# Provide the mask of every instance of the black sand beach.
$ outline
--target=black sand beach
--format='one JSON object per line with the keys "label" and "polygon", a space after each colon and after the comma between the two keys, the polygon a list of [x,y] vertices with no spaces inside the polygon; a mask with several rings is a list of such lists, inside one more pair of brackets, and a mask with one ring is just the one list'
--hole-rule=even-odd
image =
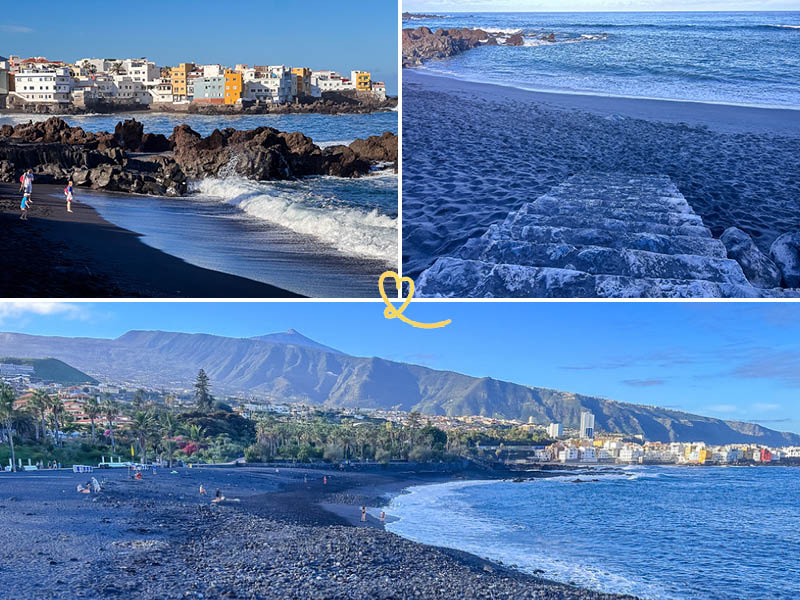
{"label": "black sand beach", "polygon": [[[411,485],[447,480],[447,474],[393,471],[343,472],[336,470],[243,467],[227,468],[161,469],[140,481],[128,480],[126,471],[95,471],[94,476],[106,479],[104,491],[97,495],[77,494],[76,486],[90,478],[63,470],[0,475],[0,590],[20,598],[389,598],[483,598],[592,599],[631,598],[592,592],[535,578],[464,553],[412,543],[384,530],[372,516],[364,526],[359,522],[360,505],[380,506],[387,494]],[[210,502],[217,487],[227,499],[216,506]],[[198,493],[201,482],[209,492],[205,498]]]}
{"label": "black sand beach", "polygon": [[800,111],[697,103],[533,92],[508,87],[460,81],[404,69],[403,126],[403,274],[415,277],[439,256],[448,254],[516,209],[579,172],[619,172],[669,176],[717,238],[727,227],[736,226],[750,234],[762,251],[768,252],[771,243],[779,234],[800,229]]}
{"label": "black sand beach", "polygon": [[144,244],[137,233],[118,227],[102,218],[92,207],[80,202],[73,203],[73,214],[66,213],[61,186],[34,185],[33,205],[27,222],[20,220],[18,185],[0,184],[0,224],[3,230],[0,246],[5,258],[0,281],[0,295],[7,297],[250,297],[276,298],[297,297],[293,293],[260,282],[195,266]]}

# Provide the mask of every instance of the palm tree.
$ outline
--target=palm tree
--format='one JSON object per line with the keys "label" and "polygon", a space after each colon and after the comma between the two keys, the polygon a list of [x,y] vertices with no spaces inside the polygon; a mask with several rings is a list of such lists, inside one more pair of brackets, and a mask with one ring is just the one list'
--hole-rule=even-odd
{"label": "palm tree", "polygon": [[161,417],[160,423],[161,429],[168,455],[169,467],[172,467],[175,448],[175,443],[174,438],[179,428],[179,424],[175,416],[172,412],[164,412]]}
{"label": "palm tree", "polygon": [[205,435],[205,429],[197,424],[192,424],[187,427],[186,431],[188,436],[191,441],[196,442],[201,442]]}
{"label": "palm tree", "polygon": [[102,409],[98,400],[97,397],[92,397],[87,402],[85,406],[85,414],[89,417],[91,424],[91,436],[93,444],[96,440],[96,436],[95,419],[101,415]]}
{"label": "palm tree", "polygon": [[157,422],[152,410],[136,412],[132,418],[130,428],[136,439],[139,446],[142,459],[142,464],[147,464],[147,447],[148,441],[152,436],[156,430],[157,426]]}
{"label": "palm tree", "polygon": [[133,401],[133,405],[137,408],[141,408],[144,404],[144,399],[146,393],[144,389],[140,388],[136,392]]}
{"label": "palm tree", "polygon": [[121,62],[117,61],[110,66],[109,71],[112,75],[116,75],[120,74],[123,70],[123,66]]}
{"label": "palm tree", "polygon": [[62,446],[63,444],[60,435],[61,418],[65,411],[64,405],[61,399],[56,396],[51,396],[49,399],[49,407],[52,419],[53,430],[55,439],[58,446]]}
{"label": "palm tree", "polygon": [[103,400],[102,411],[105,417],[109,427],[112,446],[112,454],[115,450],[114,421],[119,414],[119,408],[117,404],[110,395],[106,394]]}
{"label": "palm tree", "polygon": [[10,446],[12,466],[12,471],[16,471],[16,459],[15,452],[12,429],[12,423],[16,415],[14,406],[16,398],[15,392],[8,384],[0,383],[0,422],[4,426],[7,439]]}
{"label": "palm tree", "polygon": [[39,441],[39,431],[41,428],[41,434],[44,439],[46,432],[45,417],[50,405],[50,396],[43,390],[36,390],[33,395],[29,403],[30,408],[37,420],[36,435],[36,440]]}

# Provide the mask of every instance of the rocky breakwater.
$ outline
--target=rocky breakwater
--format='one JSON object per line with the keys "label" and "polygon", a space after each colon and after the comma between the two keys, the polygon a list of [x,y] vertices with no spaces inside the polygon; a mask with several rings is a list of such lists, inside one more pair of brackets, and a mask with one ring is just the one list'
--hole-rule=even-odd
{"label": "rocky breakwater", "polygon": [[113,134],[106,132],[92,133],[69,125],[61,119],[51,118],[43,122],[0,126],[0,181],[15,182],[26,168],[33,168],[38,183],[64,183],[72,178],[75,185],[107,190],[157,195],[181,195],[186,193],[188,178],[235,175],[261,180],[282,180],[314,175],[357,177],[364,175],[377,163],[397,161],[397,136],[390,133],[353,142],[350,146],[334,146],[321,149],[302,133],[285,133],[265,127],[244,131],[231,129],[219,130],[204,138],[186,125],[177,127],[169,138],[159,134],[144,133],[142,124],[132,119],[118,123]]}
{"label": "rocky breakwater", "polygon": [[425,26],[414,29],[404,29],[402,33],[403,59],[403,67],[416,67],[428,60],[446,58],[477,47],[489,45],[522,46],[524,42],[523,36],[518,33],[511,35],[491,33],[481,29],[462,28],[458,29],[441,29],[434,31]]}

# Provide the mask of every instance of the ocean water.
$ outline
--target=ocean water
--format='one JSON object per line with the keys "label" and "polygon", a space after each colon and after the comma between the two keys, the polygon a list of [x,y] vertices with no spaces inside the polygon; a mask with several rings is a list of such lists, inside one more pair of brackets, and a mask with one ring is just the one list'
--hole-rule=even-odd
{"label": "ocean water", "polygon": [[642,598],[664,600],[794,599],[800,597],[800,504],[800,470],[792,467],[627,467],[578,475],[585,483],[574,483],[575,474],[520,483],[502,482],[460,482],[417,487],[393,499],[386,512],[399,519],[386,525],[388,530],[415,541],[468,551],[547,578],[605,592],[628,593]]}
{"label": "ocean water", "polygon": [[[58,115],[71,126],[77,126],[89,131],[113,131],[119,121],[132,118],[142,122],[145,132],[171,135],[177,125],[186,124],[203,136],[207,136],[215,129],[233,128],[243,130],[266,126],[287,132],[299,131],[312,138],[315,143],[327,145],[334,143],[350,144],[354,139],[380,134],[386,131],[398,133],[398,112],[388,111],[379,113],[330,115],[316,114],[259,115],[190,115],[141,112],[87,115]],[[0,125],[7,124],[14,125],[31,121],[43,121],[53,115],[0,115]]]}
{"label": "ocean water", "polygon": [[[320,297],[374,297],[378,275],[388,268],[397,270],[397,242],[398,188],[397,177],[390,169],[378,170],[360,179],[313,177],[287,182],[262,182],[232,177],[191,182],[190,195],[177,199],[106,196],[79,188],[75,199],[89,203],[111,222],[144,235],[141,241],[196,265],[262,281],[304,295]],[[62,116],[71,125],[94,131],[112,131],[119,120],[133,117],[142,122],[145,131],[170,135],[174,127],[184,122],[204,136],[219,128],[251,129],[263,125],[286,131],[301,131],[321,147],[351,143],[354,139],[398,130],[398,114],[392,111],[362,115],[253,115],[219,116],[134,113],[130,114]],[[47,115],[9,115],[0,117],[0,125],[47,119]]]}
{"label": "ocean water", "polygon": [[[451,58],[426,63],[423,70],[467,80],[494,83],[532,90],[557,91],[764,106],[800,107],[800,12],[664,12],[656,13],[441,13],[445,18],[404,21],[404,27],[428,26],[432,29],[459,27],[479,28],[496,33],[521,33],[525,39],[525,47],[480,47]],[[553,32],[557,43],[543,43],[540,36]]]}

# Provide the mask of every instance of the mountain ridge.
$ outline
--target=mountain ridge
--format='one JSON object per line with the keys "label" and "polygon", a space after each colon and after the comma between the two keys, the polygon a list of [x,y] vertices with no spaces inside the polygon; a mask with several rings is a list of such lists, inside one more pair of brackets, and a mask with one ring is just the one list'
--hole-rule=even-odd
{"label": "mountain ridge", "polygon": [[708,443],[760,443],[770,445],[800,445],[800,434],[775,431],[756,424],[721,420],[664,408],[627,403],[593,396],[513,383],[488,377],[478,377],[374,357],[358,357],[316,347],[322,345],[307,338],[313,345],[286,344],[269,335],[246,338],[154,331],[133,331],[113,340],[86,338],[69,338],[0,333],[0,355],[9,348],[24,349],[25,356],[72,357],[71,364],[99,379],[174,389],[189,389],[199,368],[206,369],[215,392],[252,394],[276,401],[297,401],[337,407],[415,410],[428,414],[493,416],[526,420],[531,416],[536,423],[562,422],[566,427],[577,427],[582,409],[595,413],[597,429],[634,435],[641,434],[653,441],[704,441]]}

